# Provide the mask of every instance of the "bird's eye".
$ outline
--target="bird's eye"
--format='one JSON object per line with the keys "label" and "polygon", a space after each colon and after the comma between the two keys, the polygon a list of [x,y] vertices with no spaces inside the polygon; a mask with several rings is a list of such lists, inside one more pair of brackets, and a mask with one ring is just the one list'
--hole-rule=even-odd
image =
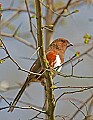
{"label": "bird's eye", "polygon": [[65,43],[65,40],[61,40],[61,42]]}

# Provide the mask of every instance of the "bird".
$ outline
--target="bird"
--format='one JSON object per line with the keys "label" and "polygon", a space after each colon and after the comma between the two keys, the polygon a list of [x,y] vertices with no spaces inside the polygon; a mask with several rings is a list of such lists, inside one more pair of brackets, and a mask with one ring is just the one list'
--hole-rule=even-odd
{"label": "bird", "polygon": [[[50,67],[52,68],[56,68],[58,66],[62,66],[61,65],[64,61],[64,57],[66,49],[71,46],[72,46],[74,45],[67,40],[68,39],[62,38],[58,38],[52,42],[45,51],[47,60],[49,64]],[[14,109],[16,105],[20,99],[26,88],[31,82],[41,82],[43,85],[44,81],[44,75],[42,74],[41,76],[32,74],[28,74],[28,75],[25,82],[24,83],[18,93],[15,98],[11,104],[9,109],[8,112],[12,112]],[[40,63],[40,59],[38,57],[37,59],[33,64],[30,69],[31,72],[39,73],[39,74],[43,73],[43,71],[42,67]],[[59,67],[58,70],[59,73],[61,69],[61,67]]]}

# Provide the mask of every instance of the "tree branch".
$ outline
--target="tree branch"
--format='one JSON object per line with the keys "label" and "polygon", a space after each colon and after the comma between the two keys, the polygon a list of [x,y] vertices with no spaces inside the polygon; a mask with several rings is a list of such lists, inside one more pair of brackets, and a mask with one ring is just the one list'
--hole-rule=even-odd
{"label": "tree branch", "polygon": [[64,8],[59,15],[59,17],[58,15],[55,21],[54,20],[53,26],[55,27],[58,22],[58,21],[61,17],[64,12],[64,10],[68,8],[72,0],[69,0],[67,4]]}
{"label": "tree branch", "polygon": [[48,108],[47,110],[48,120],[55,120],[54,110],[55,106],[54,97],[53,89],[52,91],[51,87],[53,84],[51,73],[52,72],[45,70],[48,68],[48,64],[46,58],[44,46],[44,43],[42,31],[42,15],[41,8],[41,4],[39,0],[35,0],[36,6],[36,12],[37,26],[37,35],[38,43],[38,47],[40,47],[39,51],[39,55],[41,63],[42,66],[45,72],[44,74],[46,79],[46,88],[47,94]]}

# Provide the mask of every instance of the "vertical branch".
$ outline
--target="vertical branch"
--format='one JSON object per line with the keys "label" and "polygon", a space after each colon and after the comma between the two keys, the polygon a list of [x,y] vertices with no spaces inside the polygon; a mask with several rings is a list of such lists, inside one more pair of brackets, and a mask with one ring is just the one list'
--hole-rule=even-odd
{"label": "vertical branch", "polygon": [[30,11],[28,6],[28,2],[29,1],[25,0],[25,2],[28,14],[29,18],[30,27],[30,31],[33,37],[36,44],[37,47],[37,41],[34,34],[32,26],[32,19],[30,15]]}
{"label": "vertical branch", "polygon": [[42,12],[40,0],[35,0],[36,8],[36,12],[37,26],[37,35],[38,43],[38,47],[40,47],[39,52],[40,59],[41,63],[42,66],[45,71],[44,76],[45,74],[46,82],[46,86],[47,96],[48,106],[47,110],[48,120],[55,120],[54,110],[55,108],[54,94],[52,89],[51,88],[52,84],[53,85],[52,77],[52,73],[51,72],[46,70],[48,67],[48,65],[46,61],[45,49],[44,48],[44,43],[42,31]]}
{"label": "vertical branch", "polygon": [[44,64],[43,60],[46,59],[45,51],[44,46],[44,42],[42,32],[42,15],[41,4],[39,0],[35,0],[36,6],[36,12],[37,26],[37,35],[38,43],[38,47],[39,49],[40,47],[39,52],[40,59],[42,66],[44,66]]}
{"label": "vertical branch", "polygon": [[46,12],[46,23],[47,27],[50,29],[46,29],[46,47],[49,45],[52,39],[53,35],[53,30],[49,30],[52,29],[53,29],[53,27],[49,27],[48,25],[51,25],[53,21],[52,22],[53,16],[53,12],[52,13],[51,8],[53,10],[53,0],[47,0],[46,3],[46,7],[48,5]]}
{"label": "vertical branch", "polygon": [[[46,24],[48,28],[49,28],[49,25],[51,25],[52,24],[52,19],[53,19],[53,12],[50,9],[53,9],[53,0],[48,0],[46,1],[46,7],[48,5],[48,7],[46,11]],[[46,49],[51,42],[53,36],[53,31],[50,31],[50,29],[52,29],[53,27],[51,27],[50,29],[46,29]],[[44,105],[46,111],[48,108],[47,92],[45,88],[45,104]],[[47,119],[47,116],[46,116],[46,119]],[[48,8],[49,8],[49,9]]]}

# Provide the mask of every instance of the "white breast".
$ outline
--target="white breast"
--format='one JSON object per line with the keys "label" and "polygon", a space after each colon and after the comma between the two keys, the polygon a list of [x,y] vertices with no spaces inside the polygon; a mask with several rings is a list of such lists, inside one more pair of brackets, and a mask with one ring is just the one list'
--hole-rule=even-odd
{"label": "white breast", "polygon": [[[55,61],[54,68],[61,65],[61,60],[59,56],[60,55],[56,55],[56,60]],[[60,72],[60,71],[62,67],[63,66],[59,67],[60,68],[56,71]]]}

